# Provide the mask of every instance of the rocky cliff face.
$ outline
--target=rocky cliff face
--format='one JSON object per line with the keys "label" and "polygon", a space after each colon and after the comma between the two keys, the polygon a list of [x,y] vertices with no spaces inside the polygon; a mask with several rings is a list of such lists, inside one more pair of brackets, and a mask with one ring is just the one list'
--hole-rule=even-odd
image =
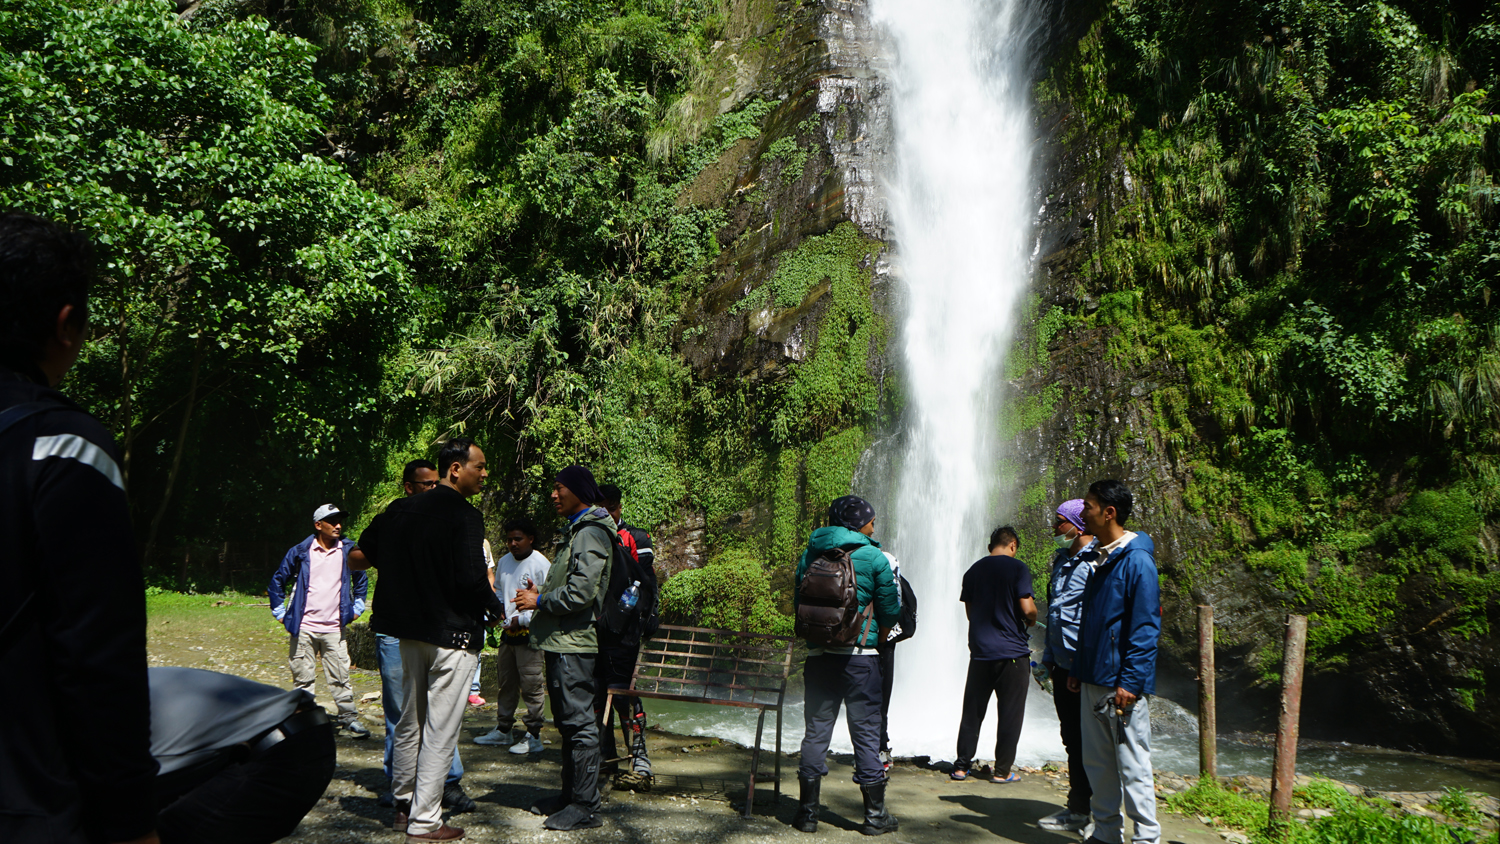
{"label": "rocky cliff face", "polygon": [[[1283,618],[1288,609],[1307,611],[1271,572],[1247,567],[1240,513],[1196,505],[1187,444],[1160,425],[1159,391],[1187,380],[1181,366],[1168,357],[1133,363],[1110,351],[1121,329],[1097,315],[1108,293],[1093,266],[1104,220],[1137,189],[1115,142],[1089,134],[1068,102],[1054,100],[1037,108],[1037,129],[1043,143],[1032,320],[1019,332],[1006,376],[1011,406],[1000,422],[1012,444],[1002,475],[1013,508],[996,516],[1034,527],[1027,539],[1040,557],[1055,502],[1080,495],[1093,479],[1116,476],[1131,483],[1138,497],[1134,525],[1156,538],[1166,614],[1161,669],[1163,694],[1191,702],[1196,661],[1195,605],[1215,606],[1222,724],[1227,729],[1272,729]],[[727,146],[677,200],[727,212],[710,283],[686,306],[677,346],[699,377],[773,385],[793,379],[829,328],[837,269],[821,265],[789,287],[777,280],[799,249],[852,223],[861,248],[836,253],[868,281],[869,306],[882,327],[865,353],[868,378],[881,390],[884,424],[867,419],[857,485],[878,489],[901,451],[898,401],[886,385],[896,380],[892,313],[900,306],[889,259],[894,245],[878,183],[889,156],[889,120],[880,72],[887,59],[862,1],[834,0],[805,4],[735,0],[725,33],[696,89],[699,106],[723,115],[759,103],[758,131]],[[1444,629],[1444,602],[1414,578],[1402,595],[1403,609],[1376,630],[1357,635],[1324,664],[1312,664],[1304,697],[1304,735],[1466,755],[1500,755],[1500,717],[1475,706],[1473,689],[1500,681],[1494,631],[1500,606],[1491,598],[1489,627],[1482,633]],[[777,514],[792,496],[804,519],[812,503],[804,449],[797,480],[761,503],[706,529],[778,540]],[[696,566],[707,557],[701,513],[663,535],[664,560],[673,567]],[[1045,62],[1079,61],[1069,47],[1089,20],[1088,8],[1052,7]],[[1192,410],[1199,442],[1213,443],[1223,436],[1209,414]]]}
{"label": "rocky cliff face", "polygon": [[[1195,698],[1197,654],[1196,604],[1211,604],[1215,609],[1220,723],[1222,729],[1274,730],[1285,614],[1310,611],[1308,603],[1279,584],[1273,572],[1247,567],[1247,546],[1233,539],[1245,532],[1226,529],[1244,516],[1232,510],[1208,513],[1185,504],[1194,476],[1180,443],[1165,435],[1154,397],[1160,388],[1188,381],[1182,367],[1165,357],[1139,365],[1124,364],[1110,349],[1119,329],[1098,320],[1048,332],[1040,320],[1024,330],[1018,340],[1010,388],[1031,410],[1028,427],[1015,433],[1012,500],[1023,501],[1019,521],[1047,525],[1053,502],[1080,495],[1094,479],[1114,476],[1130,483],[1137,497],[1132,528],[1150,533],[1156,541],[1165,615],[1160,676],[1162,693],[1189,704]],[[1328,663],[1310,663],[1303,698],[1303,736],[1468,756],[1500,756],[1500,715],[1475,707],[1472,690],[1500,677],[1496,636],[1443,629],[1444,613],[1454,606],[1417,577],[1401,592],[1403,608],[1377,630],[1354,637]],[[1038,192],[1038,262],[1034,281],[1038,314],[1056,308],[1070,315],[1095,315],[1106,292],[1090,270],[1101,220],[1132,188],[1126,164],[1093,138],[1063,129],[1079,118],[1064,102],[1039,108],[1038,125],[1046,140],[1044,178]],[[1198,436],[1207,444],[1223,435],[1205,414],[1199,414]],[[1489,631],[1500,621],[1500,602],[1489,600]]]}

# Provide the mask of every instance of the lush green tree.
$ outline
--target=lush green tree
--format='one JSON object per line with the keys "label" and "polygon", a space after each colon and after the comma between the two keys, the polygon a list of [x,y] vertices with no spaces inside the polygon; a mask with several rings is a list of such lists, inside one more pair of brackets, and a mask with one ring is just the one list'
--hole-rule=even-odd
{"label": "lush green tree", "polygon": [[264,20],[233,21],[209,31],[188,30],[168,2],[134,0],[69,4],[0,0],[0,203],[91,229],[106,257],[91,306],[95,338],[65,387],[109,422],[121,440],[134,508],[147,525],[147,546],[168,535],[204,538],[255,530],[258,522],[292,504],[301,512],[322,500],[356,494],[349,458],[378,454],[385,415],[404,385],[392,357],[410,342],[411,287],[405,223],[386,201],[357,185],[342,167],[317,155],[328,146],[319,117],[331,106],[313,72],[317,49],[306,41],[272,32]]}

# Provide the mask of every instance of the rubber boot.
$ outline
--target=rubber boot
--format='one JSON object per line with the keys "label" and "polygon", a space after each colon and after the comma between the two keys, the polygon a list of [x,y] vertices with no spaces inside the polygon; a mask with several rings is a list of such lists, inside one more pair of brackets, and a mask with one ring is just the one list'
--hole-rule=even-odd
{"label": "rubber boot", "polygon": [[804,779],[799,777],[799,783],[800,789],[798,810],[794,818],[793,825],[797,830],[807,833],[813,833],[817,831],[819,810],[819,799],[821,778]]}
{"label": "rubber boot", "polygon": [[860,786],[864,798],[865,818],[861,831],[864,835],[880,835],[898,830],[898,822],[887,810],[885,804],[885,794],[888,781],[882,781],[877,783]]}

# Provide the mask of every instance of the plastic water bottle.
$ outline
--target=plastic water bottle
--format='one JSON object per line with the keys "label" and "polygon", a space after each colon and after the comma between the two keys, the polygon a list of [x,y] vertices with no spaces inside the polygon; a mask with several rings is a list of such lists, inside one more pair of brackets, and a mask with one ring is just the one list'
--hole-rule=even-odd
{"label": "plastic water bottle", "polygon": [[631,586],[622,594],[619,603],[620,610],[627,612],[631,610],[637,605],[639,598],[639,581],[633,581]]}
{"label": "plastic water bottle", "polygon": [[1053,685],[1048,671],[1045,666],[1041,665],[1034,661],[1030,661],[1030,665],[1033,675],[1040,687],[1050,694],[1053,692]]}

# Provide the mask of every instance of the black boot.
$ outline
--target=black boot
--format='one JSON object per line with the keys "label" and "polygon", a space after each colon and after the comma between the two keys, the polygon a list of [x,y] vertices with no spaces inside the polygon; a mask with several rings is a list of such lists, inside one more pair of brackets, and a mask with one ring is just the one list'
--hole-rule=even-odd
{"label": "black boot", "polygon": [[898,822],[885,808],[885,794],[888,781],[882,781],[877,783],[861,786],[865,809],[865,820],[860,832],[866,835],[880,835],[898,830]]}
{"label": "black boot", "polygon": [[819,798],[821,778],[804,779],[799,777],[800,794],[798,810],[793,821],[793,825],[797,830],[808,833],[815,833],[818,825],[819,805]]}

